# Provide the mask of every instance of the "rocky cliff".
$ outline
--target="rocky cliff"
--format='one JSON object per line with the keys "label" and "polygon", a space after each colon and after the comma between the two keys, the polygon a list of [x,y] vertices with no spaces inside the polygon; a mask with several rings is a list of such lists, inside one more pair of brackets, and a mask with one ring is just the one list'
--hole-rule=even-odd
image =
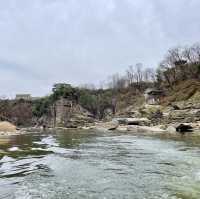
{"label": "rocky cliff", "polygon": [[94,122],[94,118],[93,115],[86,110],[78,104],[74,102],[67,99],[61,98],[55,102],[52,108],[52,118],[53,122],[52,122],[54,127],[62,127],[73,128],[77,128],[81,126],[86,126]]}

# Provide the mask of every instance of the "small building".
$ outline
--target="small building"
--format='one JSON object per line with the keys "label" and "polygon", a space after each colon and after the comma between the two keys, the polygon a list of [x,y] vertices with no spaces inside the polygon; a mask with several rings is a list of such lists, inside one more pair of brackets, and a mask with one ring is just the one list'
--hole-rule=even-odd
{"label": "small building", "polygon": [[164,95],[163,91],[161,90],[156,89],[152,88],[150,88],[146,90],[144,94],[145,98],[146,105],[147,104],[152,105],[156,105],[160,104],[160,101],[161,99]]}
{"label": "small building", "polygon": [[20,99],[27,100],[31,100],[32,99],[30,94],[16,94],[16,95],[15,99],[18,100],[22,100]]}

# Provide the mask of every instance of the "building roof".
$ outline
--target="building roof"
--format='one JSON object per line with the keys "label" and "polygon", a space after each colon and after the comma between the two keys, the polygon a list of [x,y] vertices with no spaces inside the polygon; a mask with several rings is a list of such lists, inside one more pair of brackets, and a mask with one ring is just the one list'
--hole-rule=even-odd
{"label": "building roof", "polygon": [[163,91],[155,88],[149,88],[145,90],[145,94],[152,95],[158,95],[163,94]]}

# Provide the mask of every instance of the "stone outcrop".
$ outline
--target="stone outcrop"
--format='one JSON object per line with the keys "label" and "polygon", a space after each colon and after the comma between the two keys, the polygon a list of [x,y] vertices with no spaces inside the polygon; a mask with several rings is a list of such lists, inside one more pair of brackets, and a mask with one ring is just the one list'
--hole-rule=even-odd
{"label": "stone outcrop", "polygon": [[179,102],[181,103],[175,103],[168,106],[162,106],[150,105],[152,106],[147,105],[142,107],[140,107],[141,116],[146,117],[151,121],[151,125],[167,124],[188,123],[194,123],[200,121],[200,104],[196,103],[197,104],[192,104],[188,102],[189,103],[183,102],[185,103]]}
{"label": "stone outcrop", "polygon": [[182,122],[186,123],[200,121],[200,110],[196,110],[192,109],[193,110],[177,110],[171,111],[166,119],[167,119],[167,123]]}
{"label": "stone outcrop", "polygon": [[54,105],[52,109],[52,113],[53,127],[60,127],[73,128],[77,128],[81,126],[86,126],[89,124],[94,122],[94,120],[93,115],[86,110],[78,104],[66,99],[62,98],[61,99],[57,101]]}
{"label": "stone outcrop", "polygon": [[56,103],[54,105],[54,114],[53,112],[54,120],[55,124],[53,125],[58,126],[66,126],[68,121],[70,120],[72,113],[73,102],[65,99],[63,98],[59,99],[61,100],[56,101]]}
{"label": "stone outcrop", "polygon": [[164,114],[165,117],[164,117],[162,122],[167,123],[194,123],[200,121],[200,104],[198,103],[191,104],[190,102],[177,102],[179,103],[175,103],[169,106],[163,110]]}
{"label": "stone outcrop", "polygon": [[137,118],[142,116],[140,112],[135,108],[137,107],[132,106],[128,106],[128,107],[122,110],[117,112],[116,115],[118,117],[124,118],[125,117],[132,118],[136,117]]}

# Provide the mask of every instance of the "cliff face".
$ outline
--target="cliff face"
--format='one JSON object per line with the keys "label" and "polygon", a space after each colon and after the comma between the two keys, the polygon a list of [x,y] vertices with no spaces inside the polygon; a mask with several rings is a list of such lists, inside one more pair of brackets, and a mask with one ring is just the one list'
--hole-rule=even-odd
{"label": "cliff face", "polygon": [[78,104],[72,101],[62,98],[55,102],[52,108],[52,123],[54,127],[59,127],[76,128],[80,126],[86,126],[89,124],[94,122],[93,115],[83,108]]}

